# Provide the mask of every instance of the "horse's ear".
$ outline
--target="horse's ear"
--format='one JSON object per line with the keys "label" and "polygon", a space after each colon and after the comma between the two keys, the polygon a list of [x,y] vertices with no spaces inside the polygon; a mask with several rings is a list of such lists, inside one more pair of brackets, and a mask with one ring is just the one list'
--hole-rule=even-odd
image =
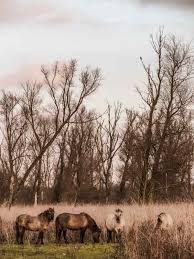
{"label": "horse's ear", "polygon": [[116,211],[122,213],[123,213],[123,209],[122,211],[119,207]]}

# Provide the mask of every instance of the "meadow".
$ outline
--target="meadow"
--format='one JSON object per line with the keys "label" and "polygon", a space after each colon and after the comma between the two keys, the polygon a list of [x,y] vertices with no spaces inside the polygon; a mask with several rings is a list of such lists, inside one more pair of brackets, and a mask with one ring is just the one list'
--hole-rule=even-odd
{"label": "meadow", "polygon": [[[133,258],[166,258],[194,258],[194,205],[191,203],[178,203],[176,204],[158,204],[140,205],[136,204],[132,205],[93,205],[91,204],[74,206],[66,204],[60,204],[55,206],[51,205],[41,205],[36,207],[28,206],[13,206],[10,211],[4,207],[0,207],[0,215],[2,222],[0,237],[0,258],[80,258]],[[95,219],[97,223],[103,230],[100,244],[92,244],[91,234],[87,231],[84,245],[78,244],[79,237],[79,233],[72,232],[68,232],[68,239],[70,244],[66,245],[61,242],[61,245],[55,245],[55,234],[54,221],[51,225],[45,236],[45,246],[36,246],[35,244],[38,233],[26,232],[25,237],[25,245],[21,247],[15,244],[15,239],[14,222],[16,217],[20,214],[27,213],[27,214],[36,215],[49,207],[54,207],[56,216],[63,212],[70,212],[74,213],[85,212],[89,214]],[[126,228],[122,239],[119,244],[106,244],[106,236],[104,222],[107,215],[115,210],[118,207],[123,210],[126,223]],[[162,212],[170,213],[174,221],[174,226],[172,230],[155,233],[153,231],[156,223],[157,215]]]}

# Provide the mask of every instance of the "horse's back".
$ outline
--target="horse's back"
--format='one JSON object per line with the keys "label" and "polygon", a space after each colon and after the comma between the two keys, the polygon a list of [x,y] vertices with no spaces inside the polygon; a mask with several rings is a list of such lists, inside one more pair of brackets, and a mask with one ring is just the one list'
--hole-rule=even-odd
{"label": "horse's back", "polygon": [[56,225],[73,230],[75,229],[86,228],[88,225],[88,220],[86,215],[84,214],[86,213],[75,214],[67,213],[63,213],[59,215],[58,215],[56,219]]}
{"label": "horse's back", "polygon": [[23,215],[19,215],[16,219],[16,225],[17,223],[19,227],[22,227],[26,229],[26,230],[37,231],[41,229],[44,229],[45,228],[40,220],[37,216],[32,216],[25,214],[21,214]]}
{"label": "horse's back", "polygon": [[26,214],[22,214],[18,216],[17,215],[16,222],[17,223],[20,225],[22,225],[29,221],[30,221],[31,216]]}
{"label": "horse's back", "polygon": [[114,231],[115,225],[115,219],[114,214],[109,214],[106,219],[105,221],[105,225],[107,229],[112,231],[113,229]]}

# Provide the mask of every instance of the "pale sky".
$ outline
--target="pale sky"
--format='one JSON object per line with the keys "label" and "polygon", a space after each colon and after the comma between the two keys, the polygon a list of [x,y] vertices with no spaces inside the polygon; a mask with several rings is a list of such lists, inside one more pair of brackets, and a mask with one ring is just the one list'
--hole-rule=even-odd
{"label": "pale sky", "polygon": [[61,61],[76,58],[81,66],[90,65],[93,67],[99,66],[102,70],[104,79],[101,87],[95,95],[90,98],[89,105],[95,108],[99,111],[103,110],[107,101],[111,102],[118,101],[123,102],[129,108],[138,106],[140,101],[135,91],[135,86],[141,86],[144,79],[144,74],[139,59],[141,55],[147,64],[152,61],[152,54],[149,42],[149,35],[158,31],[159,26],[164,26],[165,32],[170,32],[186,40],[191,41],[194,39],[194,0],[90,0],[0,0],[0,88],[15,88],[20,89],[20,83],[29,79],[34,80],[38,78],[38,71],[41,64],[50,64],[57,60]]}

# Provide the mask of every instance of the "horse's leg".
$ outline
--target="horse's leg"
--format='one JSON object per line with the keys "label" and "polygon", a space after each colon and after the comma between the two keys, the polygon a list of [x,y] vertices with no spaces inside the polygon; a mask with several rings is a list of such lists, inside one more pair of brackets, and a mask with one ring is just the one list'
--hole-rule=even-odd
{"label": "horse's leg", "polygon": [[113,231],[112,236],[112,242],[115,243],[117,242],[117,232],[115,231]]}
{"label": "horse's leg", "polygon": [[16,222],[15,226],[16,230],[16,241],[19,245],[20,233],[18,223]]}
{"label": "horse's leg", "polygon": [[84,237],[86,229],[84,228],[85,229],[81,229],[80,232],[80,243],[83,243],[84,241]]}
{"label": "horse's leg", "polygon": [[41,233],[40,235],[41,231],[39,231],[37,239],[36,244],[39,244],[40,240],[40,239]]}
{"label": "horse's leg", "polygon": [[25,228],[23,226],[20,233],[20,244],[24,244],[24,240],[23,242],[25,232]]}
{"label": "horse's leg", "polygon": [[43,242],[44,232],[43,231],[39,231],[38,239],[37,240],[36,244],[40,244],[38,243],[45,244]]}
{"label": "horse's leg", "polygon": [[40,231],[40,239],[42,246],[44,244],[43,240],[44,236],[44,231]]}
{"label": "horse's leg", "polygon": [[56,243],[59,243],[61,238],[62,229],[61,228],[57,226],[56,229]]}
{"label": "horse's leg", "polygon": [[68,243],[66,235],[67,229],[63,229],[63,235],[65,243]]}
{"label": "horse's leg", "polygon": [[122,233],[119,231],[115,233],[115,241],[116,243],[120,243],[120,242],[122,238]]}
{"label": "horse's leg", "polygon": [[112,240],[112,231],[111,231],[107,229],[107,243],[110,243]]}

